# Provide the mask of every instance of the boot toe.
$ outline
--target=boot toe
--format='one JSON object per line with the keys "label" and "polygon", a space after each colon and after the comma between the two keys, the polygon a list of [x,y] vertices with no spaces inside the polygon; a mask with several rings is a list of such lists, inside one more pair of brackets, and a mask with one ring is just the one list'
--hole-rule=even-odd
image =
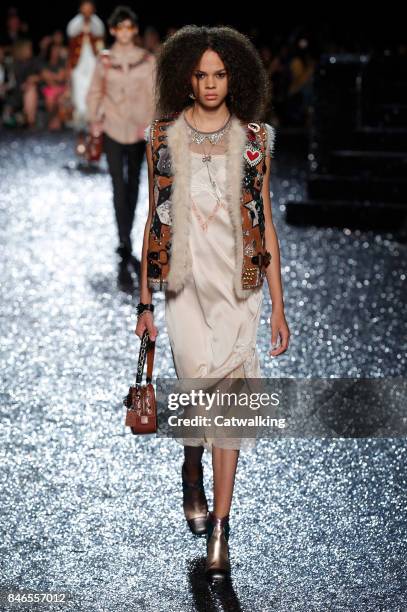
{"label": "boot toe", "polygon": [[221,581],[229,580],[230,578],[230,571],[228,570],[223,570],[218,568],[215,568],[211,569],[207,569],[206,572],[206,576],[207,580],[212,581],[220,582]]}
{"label": "boot toe", "polygon": [[207,530],[207,520],[206,516],[201,516],[194,518],[187,520],[189,527],[193,533],[197,535],[201,535],[206,534]]}

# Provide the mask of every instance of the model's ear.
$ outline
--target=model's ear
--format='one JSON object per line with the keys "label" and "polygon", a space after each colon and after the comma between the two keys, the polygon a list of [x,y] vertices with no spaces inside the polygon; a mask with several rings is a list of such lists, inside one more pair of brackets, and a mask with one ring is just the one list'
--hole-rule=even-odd
{"label": "model's ear", "polygon": [[116,29],[112,27],[111,28],[110,26],[109,31],[111,35],[111,36],[115,37],[116,35]]}

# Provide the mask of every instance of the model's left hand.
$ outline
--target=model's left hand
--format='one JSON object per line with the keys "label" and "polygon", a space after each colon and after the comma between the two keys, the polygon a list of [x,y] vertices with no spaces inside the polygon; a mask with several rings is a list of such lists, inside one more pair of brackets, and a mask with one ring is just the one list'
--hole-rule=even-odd
{"label": "model's left hand", "polygon": [[271,356],[275,357],[286,351],[289,345],[290,331],[283,311],[277,310],[273,310],[270,320],[271,330],[271,340],[272,346],[277,344],[278,339],[280,339],[280,344],[277,348],[273,348],[268,352]]}

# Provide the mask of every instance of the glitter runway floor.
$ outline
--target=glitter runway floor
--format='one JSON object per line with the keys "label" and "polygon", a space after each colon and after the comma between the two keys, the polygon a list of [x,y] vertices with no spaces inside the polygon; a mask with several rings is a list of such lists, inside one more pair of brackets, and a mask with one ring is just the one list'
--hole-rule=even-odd
{"label": "glitter runway floor", "polygon": [[[406,610],[406,513],[407,509],[406,444],[404,439],[369,439],[261,440],[253,453],[241,454],[231,515],[232,588],[211,590],[202,576],[206,541],[191,536],[182,517],[180,473],[182,449],[175,441],[152,437],[138,439],[125,430],[122,399],[133,377],[139,342],[134,333],[136,297],[119,291],[116,284],[116,235],[108,174],[85,175],[73,168],[73,136],[2,134],[0,151],[1,300],[1,591],[67,592],[73,596],[70,605],[37,608],[85,611],[281,611]],[[406,376],[405,322],[402,318],[406,268],[406,246],[398,243],[391,234],[286,226],[282,202],[302,191],[304,169],[297,158],[277,153],[272,182],[275,223],[279,232],[287,319],[292,332],[291,349],[278,359],[268,358],[270,300],[266,300],[257,344],[266,377],[383,377]],[[165,328],[163,294],[154,299],[160,332],[156,355],[156,375],[175,376]],[[145,169],[133,237],[141,237],[145,221],[147,189]],[[210,455],[203,455],[207,492],[210,484]],[[5,605],[0,609],[24,609]]]}

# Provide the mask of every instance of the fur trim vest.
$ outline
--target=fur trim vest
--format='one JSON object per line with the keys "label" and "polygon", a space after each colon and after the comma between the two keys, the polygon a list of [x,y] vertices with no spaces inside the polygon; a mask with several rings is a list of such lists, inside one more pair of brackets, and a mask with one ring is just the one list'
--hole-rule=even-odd
{"label": "fur trim vest", "polygon": [[[152,150],[154,181],[154,199],[147,255],[147,284],[152,291],[163,290],[178,293],[183,287],[191,272],[191,260],[189,244],[190,202],[190,162],[188,133],[185,128],[183,113],[177,113],[168,117],[157,119],[145,131],[145,139],[151,142]],[[262,285],[272,255],[265,249],[265,228],[262,192],[263,176],[266,169],[265,156],[267,152],[273,153],[275,132],[273,127],[266,123],[245,125],[236,116],[232,116],[228,137],[228,148],[226,153],[227,197],[235,239],[236,268],[234,275],[234,289],[237,297],[244,299],[256,288]]]}

